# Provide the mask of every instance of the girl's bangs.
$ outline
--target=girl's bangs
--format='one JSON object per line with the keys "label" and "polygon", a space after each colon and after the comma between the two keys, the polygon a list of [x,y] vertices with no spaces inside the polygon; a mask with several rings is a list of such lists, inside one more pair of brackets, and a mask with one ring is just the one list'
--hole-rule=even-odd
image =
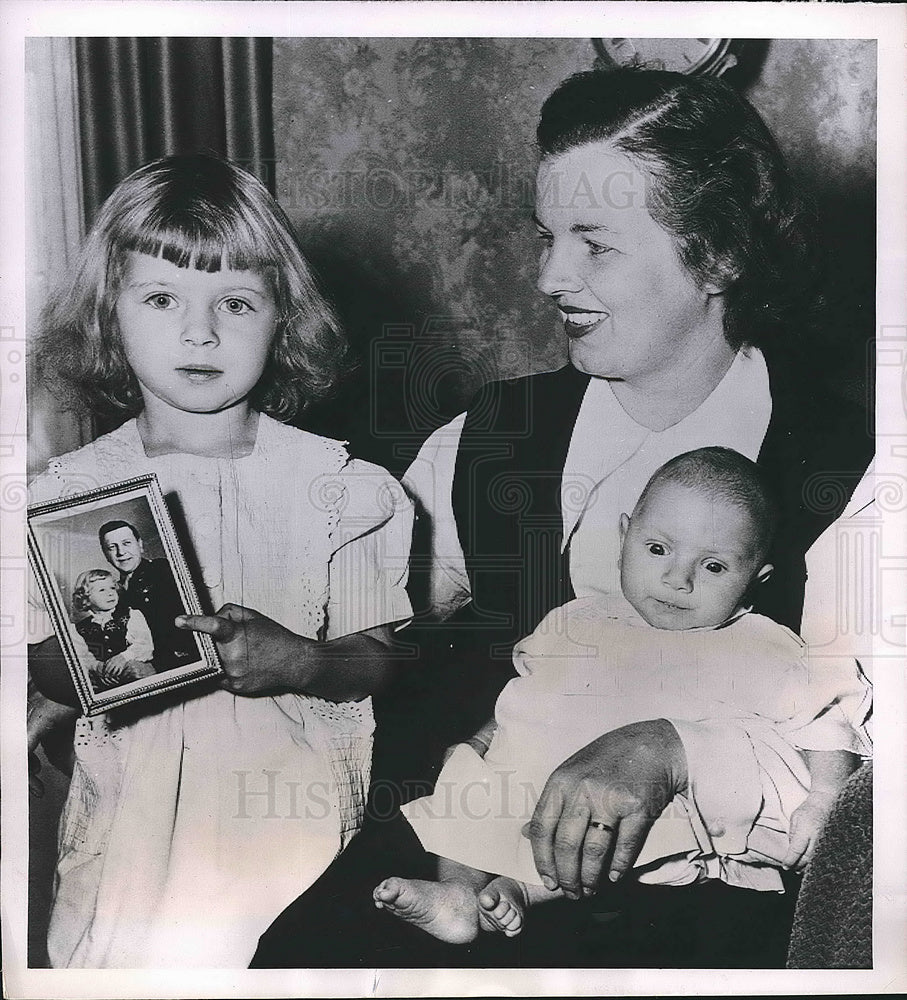
{"label": "girl's bangs", "polygon": [[160,257],[179,267],[211,272],[227,269],[240,271],[247,270],[266,272],[273,266],[273,254],[262,254],[262,235],[256,236],[248,225],[237,219],[232,224],[218,225],[196,219],[172,220],[157,227],[149,220],[131,232],[122,233],[116,244],[124,252],[132,251],[154,257]]}

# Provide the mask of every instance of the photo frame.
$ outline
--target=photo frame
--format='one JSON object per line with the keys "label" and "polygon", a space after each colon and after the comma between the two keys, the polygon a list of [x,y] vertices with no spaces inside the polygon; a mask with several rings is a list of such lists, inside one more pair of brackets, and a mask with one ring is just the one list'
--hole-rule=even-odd
{"label": "photo frame", "polygon": [[62,498],[30,505],[27,510],[28,558],[85,714],[93,716],[221,675],[223,671],[213,640],[206,634],[177,629],[172,623],[177,614],[202,614],[202,607],[156,476],[152,473]]}

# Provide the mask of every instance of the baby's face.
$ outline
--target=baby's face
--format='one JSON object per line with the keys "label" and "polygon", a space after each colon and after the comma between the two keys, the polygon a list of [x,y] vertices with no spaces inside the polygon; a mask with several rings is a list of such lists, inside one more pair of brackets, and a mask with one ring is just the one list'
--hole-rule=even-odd
{"label": "baby's face", "polygon": [[90,607],[94,611],[112,611],[116,606],[119,599],[119,591],[112,578],[93,580],[86,586],[86,597]]}
{"label": "baby's face", "polygon": [[721,624],[740,608],[749,585],[757,577],[766,578],[771,567],[760,566],[753,544],[754,525],[747,511],[725,501],[712,499],[700,491],[671,482],[658,486],[631,519],[621,518],[621,586],[625,597],[648,623],[659,628],[676,630]]}

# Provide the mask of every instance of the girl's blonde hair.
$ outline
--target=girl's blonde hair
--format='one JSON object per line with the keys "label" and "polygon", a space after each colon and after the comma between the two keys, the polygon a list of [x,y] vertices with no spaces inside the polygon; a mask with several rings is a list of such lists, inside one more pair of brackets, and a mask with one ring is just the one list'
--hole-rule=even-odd
{"label": "girl's blonde hair", "polygon": [[90,604],[88,596],[88,588],[91,583],[104,579],[112,579],[118,590],[122,590],[121,585],[110,570],[97,568],[88,570],[80,574],[76,581],[73,591],[72,600],[74,610],[78,612],[85,612],[90,610]]}
{"label": "girl's blonde hair", "polygon": [[339,376],[350,367],[349,348],[333,310],[323,298],[296,241],[289,219],[259,180],[228,161],[206,154],[173,155],[148,163],[124,179],[104,203],[65,284],[52,296],[41,317],[41,330],[31,357],[37,376],[70,405],[83,406],[101,416],[135,416],[143,407],[139,385],[127,362],[119,333],[115,310],[129,251],[160,257],[176,265],[215,273],[223,267],[257,272],[269,282],[277,307],[276,331],[266,367],[249,400],[255,408],[286,421],[309,404],[330,394]]}

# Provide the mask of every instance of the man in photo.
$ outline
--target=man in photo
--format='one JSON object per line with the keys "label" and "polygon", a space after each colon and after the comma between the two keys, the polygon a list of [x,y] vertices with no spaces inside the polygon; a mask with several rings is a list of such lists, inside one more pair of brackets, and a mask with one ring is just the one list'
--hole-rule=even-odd
{"label": "man in photo", "polygon": [[143,540],[135,526],[125,520],[113,520],[103,524],[99,530],[99,542],[107,562],[119,572],[125,600],[129,608],[139,611],[144,615],[151,632],[154,648],[153,664],[158,672],[192,662],[199,658],[193,635],[175,628],[174,619],[185,612],[169,563],[164,558],[150,559],[145,556]]}

